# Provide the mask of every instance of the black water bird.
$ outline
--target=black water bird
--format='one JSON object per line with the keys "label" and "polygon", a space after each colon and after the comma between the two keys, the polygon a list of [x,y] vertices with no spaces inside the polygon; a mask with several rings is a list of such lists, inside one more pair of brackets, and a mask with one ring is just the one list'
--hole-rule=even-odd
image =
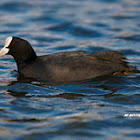
{"label": "black water bird", "polygon": [[120,72],[122,73],[129,72],[135,69],[136,68],[128,64],[125,57],[120,53],[116,51],[103,51],[95,53],[88,53],[79,51],[75,51],[61,52],[50,54],[39,56],[38,57],[29,42],[23,39],[16,37],[8,37],[5,42],[5,44],[4,48],[0,50],[0,56],[5,55],[3,54],[8,54],[13,56],[17,64],[18,72],[25,77],[42,79],[56,82],[59,81],[65,82],[74,81],[78,81],[87,79],[99,76],[116,73]]}

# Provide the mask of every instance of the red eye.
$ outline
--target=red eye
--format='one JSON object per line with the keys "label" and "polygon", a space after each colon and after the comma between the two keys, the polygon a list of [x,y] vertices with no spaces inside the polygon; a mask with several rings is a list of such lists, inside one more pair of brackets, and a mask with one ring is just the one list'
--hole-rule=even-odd
{"label": "red eye", "polygon": [[15,43],[15,42],[13,42],[12,44],[14,47]]}

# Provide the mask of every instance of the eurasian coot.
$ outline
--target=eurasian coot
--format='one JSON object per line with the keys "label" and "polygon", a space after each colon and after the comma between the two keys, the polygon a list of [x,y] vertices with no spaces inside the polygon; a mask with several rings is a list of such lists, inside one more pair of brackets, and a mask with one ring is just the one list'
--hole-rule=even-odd
{"label": "eurasian coot", "polygon": [[77,81],[91,78],[104,75],[116,73],[114,72],[128,72],[134,70],[135,68],[127,63],[125,58],[121,53],[114,51],[103,51],[95,53],[91,53],[91,54],[79,51],[75,51],[61,52],[40,56],[37,56],[35,52],[29,42],[23,39],[16,37],[8,37],[5,42],[5,46],[4,47],[0,52],[0,56],[7,54],[12,55],[17,63],[18,71],[20,74],[26,77],[43,79],[51,81]]}

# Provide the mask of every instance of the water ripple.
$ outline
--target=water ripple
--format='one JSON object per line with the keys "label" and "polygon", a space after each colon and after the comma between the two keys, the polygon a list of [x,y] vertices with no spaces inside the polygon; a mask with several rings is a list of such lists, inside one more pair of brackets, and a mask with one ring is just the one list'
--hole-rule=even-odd
{"label": "water ripple", "polygon": [[90,53],[107,50],[115,50],[123,53],[131,64],[137,67],[137,70],[127,76],[113,75],[108,75],[87,80],[67,83],[54,83],[37,79],[23,78],[18,74],[15,62],[12,57],[5,55],[0,58],[0,132],[0,139],[24,139],[34,139],[38,140],[43,139],[48,139],[52,140],[61,139],[78,139],[82,140],[89,139],[139,139],[139,117],[126,117],[125,114],[140,114],[140,71],[140,58],[139,43],[140,39],[139,26],[139,9],[140,5],[139,0],[87,0],[72,0],[68,1],[62,0],[46,0],[30,0],[26,1],[20,0],[0,0],[0,48],[3,47],[5,38],[9,36],[18,36],[26,39],[31,43],[38,55],[53,53],[60,51],[76,51],[78,50]]}

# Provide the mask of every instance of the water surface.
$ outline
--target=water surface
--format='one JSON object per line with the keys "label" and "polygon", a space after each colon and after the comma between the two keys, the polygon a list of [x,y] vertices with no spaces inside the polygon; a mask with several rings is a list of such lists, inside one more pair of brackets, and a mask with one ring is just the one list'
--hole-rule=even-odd
{"label": "water surface", "polygon": [[[18,74],[15,62],[11,56],[5,55],[0,58],[0,139],[9,139],[13,140],[24,139],[22,140],[33,139],[37,140],[44,139],[48,139],[52,140],[61,139],[83,140],[88,139],[139,139],[140,135],[140,75],[139,71],[134,72],[126,76],[110,75],[94,78],[89,80],[67,83],[53,83],[41,80],[29,79],[22,78]],[[0,0],[0,48],[2,48],[4,44],[4,40],[9,36],[16,36],[21,37],[27,40],[31,43],[38,55],[53,53],[61,51],[74,51],[79,50],[91,53],[107,50],[115,50],[123,53],[128,59],[130,63],[140,69],[140,7],[140,1],[138,0],[86,0],[71,0],[67,1],[63,0],[30,0],[26,1],[20,0]],[[139,116],[127,116],[127,114],[139,114]]]}

